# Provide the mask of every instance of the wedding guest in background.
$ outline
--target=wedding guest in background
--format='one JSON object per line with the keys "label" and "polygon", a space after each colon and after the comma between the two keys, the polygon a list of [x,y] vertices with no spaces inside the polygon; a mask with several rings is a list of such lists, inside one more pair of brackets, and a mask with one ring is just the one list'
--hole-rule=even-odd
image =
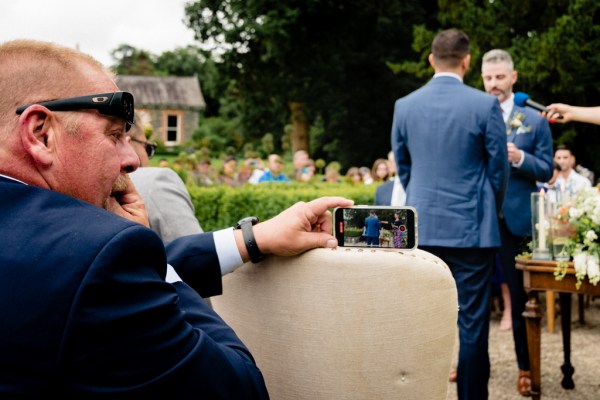
{"label": "wedding guest in background", "polygon": [[361,174],[362,178],[364,184],[369,185],[374,183],[374,180],[371,171],[368,167],[364,166],[358,168]]}
{"label": "wedding guest in background", "polygon": [[531,216],[531,193],[537,192],[537,181],[548,181],[552,175],[552,136],[548,121],[541,117],[538,112],[528,107],[520,107],[514,103],[513,85],[516,83],[518,74],[514,67],[513,59],[509,53],[501,49],[493,49],[484,54],[482,61],[481,74],[486,92],[497,97],[500,103],[504,122],[507,127],[506,136],[510,174],[504,204],[499,218],[501,239],[500,259],[496,266],[503,268],[499,277],[500,281],[504,278],[510,290],[510,304],[512,308],[512,327],[518,368],[517,391],[524,396],[531,396],[531,381],[526,327],[523,315],[528,298],[523,285],[523,272],[515,268],[515,258],[526,249],[526,244],[530,242],[532,233]]}
{"label": "wedding guest in background", "polygon": [[293,171],[292,175],[293,179],[298,180],[302,180],[302,175],[307,173],[306,169],[308,158],[309,160],[309,153],[305,150],[301,149],[294,152],[292,160],[293,166]]}
{"label": "wedding guest in background", "polygon": [[265,166],[263,160],[259,157],[252,157],[245,160],[244,164],[248,166],[252,169],[252,174],[248,179],[248,183],[253,184],[258,184],[260,177],[264,174]]}
{"label": "wedding guest in background", "polygon": [[199,186],[208,186],[213,185],[216,179],[215,172],[212,167],[212,163],[210,159],[204,158],[197,162],[195,170],[193,172],[193,179],[195,184]]}
{"label": "wedding guest in background", "polygon": [[303,182],[309,182],[313,180],[314,180],[315,176],[316,168],[314,159],[308,158],[305,163],[303,168],[301,170],[300,177],[299,175],[299,180]]}
{"label": "wedding guest in background", "polygon": [[348,183],[354,184],[358,184],[358,183],[362,184],[362,177],[361,175],[358,167],[350,167],[346,172],[345,177],[345,181]]}
{"label": "wedding guest in background", "polygon": [[406,193],[397,173],[395,160],[392,150],[388,154],[388,164],[390,169],[391,179],[381,184],[376,188],[375,199],[375,205],[384,205],[401,206],[405,205],[406,199]]}
{"label": "wedding guest in background", "polygon": [[[177,173],[170,168],[156,167],[149,167],[149,160],[153,157],[156,146],[154,142],[148,142],[145,136],[141,119],[136,114],[135,123],[126,134],[130,137],[132,146],[140,161],[140,168],[129,174],[144,202],[147,211],[150,228],[156,232],[164,242],[170,242],[183,236],[202,233],[203,229],[195,215],[195,209],[186,186]],[[210,298],[204,299],[210,306]]]}
{"label": "wedding guest in background", "polygon": [[334,183],[338,183],[342,182],[342,179],[339,172],[338,167],[331,165],[327,165],[325,168],[324,175],[322,179],[323,182]]}
{"label": "wedding guest in background", "polygon": [[388,163],[388,159],[380,158],[375,160],[371,170],[371,175],[375,183],[379,183],[388,181],[390,177],[390,171]]}
{"label": "wedding guest in background", "polygon": [[267,161],[267,167],[263,175],[259,179],[259,183],[272,182],[290,182],[291,180],[283,172],[285,165],[281,157],[277,154],[269,154]]}
{"label": "wedding guest in background", "polygon": [[588,179],[593,186],[595,181],[594,176],[594,172],[587,168],[577,163],[575,155],[572,154],[572,169],[582,176]]}
{"label": "wedding guest in background", "polygon": [[144,133],[142,123],[136,114],[136,122],[127,133],[130,138],[132,146],[140,160],[140,168],[129,174],[138,191],[144,200],[150,224],[150,228],[157,232],[163,241],[169,242],[179,237],[204,232],[195,215],[195,209],[188,191],[184,183],[176,172],[169,168],[149,167],[149,161],[152,157],[156,148],[156,144],[147,140]]}
{"label": "wedding guest in background", "polygon": [[551,178],[546,182],[537,182],[537,189],[538,193],[543,187],[547,197],[552,201],[558,201],[558,196],[555,183],[559,175],[560,175],[561,169],[560,165],[555,161],[553,161],[553,174]]}
{"label": "wedding guest in background", "polygon": [[491,280],[494,256],[501,244],[498,217],[503,202],[508,176],[506,131],[498,98],[465,85],[462,80],[471,62],[469,39],[464,32],[454,29],[440,31],[434,38],[429,61],[436,73],[426,85],[396,101],[391,132],[391,142],[399,176],[407,195],[406,204],[417,208],[419,221],[419,247],[439,257],[449,266],[457,285],[459,308],[458,320],[459,340],[457,390],[459,400],[470,399],[484,400],[488,398],[488,384],[490,373],[488,343],[490,320]]}
{"label": "wedding guest in background", "polygon": [[226,184],[232,187],[236,187],[240,185],[238,178],[238,162],[235,156],[230,155],[225,157],[222,163],[222,166],[218,174],[217,179],[221,184]]}
{"label": "wedding guest in background", "polygon": [[554,156],[554,161],[559,164],[561,170],[558,177],[554,183],[558,191],[564,192],[571,194],[583,188],[591,187],[591,181],[578,173],[573,169],[573,156],[570,148],[563,144],[557,146]]}

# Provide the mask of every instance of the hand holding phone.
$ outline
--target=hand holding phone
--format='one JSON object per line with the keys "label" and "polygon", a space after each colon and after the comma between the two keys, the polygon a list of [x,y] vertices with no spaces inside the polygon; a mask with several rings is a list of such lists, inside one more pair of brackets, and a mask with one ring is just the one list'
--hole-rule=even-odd
{"label": "hand holding phone", "polygon": [[347,247],[376,248],[391,248],[407,250],[416,248],[418,240],[417,229],[417,216],[416,211],[413,207],[375,206],[366,205],[343,208],[335,208],[334,213],[334,235],[338,242],[338,246]]}

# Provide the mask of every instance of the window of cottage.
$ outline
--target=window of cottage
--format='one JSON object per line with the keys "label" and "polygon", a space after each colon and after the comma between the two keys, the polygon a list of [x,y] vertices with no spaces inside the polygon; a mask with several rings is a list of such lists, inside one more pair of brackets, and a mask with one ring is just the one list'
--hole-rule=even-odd
{"label": "window of cottage", "polygon": [[167,114],[167,144],[178,144],[180,141],[180,119],[179,115],[173,114]]}

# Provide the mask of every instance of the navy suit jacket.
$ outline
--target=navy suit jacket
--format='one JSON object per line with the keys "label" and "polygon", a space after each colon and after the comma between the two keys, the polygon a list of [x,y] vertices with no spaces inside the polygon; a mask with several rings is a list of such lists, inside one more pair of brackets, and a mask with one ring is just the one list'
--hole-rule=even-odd
{"label": "navy suit jacket", "polygon": [[376,189],[374,205],[382,205],[387,206],[391,205],[392,195],[393,190],[394,182],[393,180],[389,180],[378,185]]}
{"label": "navy suit jacket", "polygon": [[[552,135],[548,121],[532,109],[515,105],[508,120],[507,141],[512,142],[526,154],[523,163],[519,168],[510,166],[510,176],[505,201],[503,207],[503,213],[508,230],[515,236],[530,236],[532,231],[531,216],[531,193],[538,191],[536,181],[545,182],[551,179],[553,171],[553,154]],[[522,128],[510,127],[510,121],[514,119],[518,112],[524,116]]]}
{"label": "navy suit jacket", "polygon": [[470,87],[451,76],[441,76],[431,80],[427,85],[396,101],[392,129],[392,146],[400,179],[407,192],[406,204],[415,207],[419,216],[419,241],[421,245],[460,248],[494,248],[500,246],[498,215],[501,209],[508,177],[506,130],[499,103],[496,97]]}
{"label": "navy suit jacket", "polygon": [[[45,398],[55,395],[62,397],[123,399],[152,397],[175,398],[268,398],[263,378],[248,350],[226,323],[199,296],[221,293],[221,275],[212,234],[193,235],[174,240],[166,248],[155,232],[90,204],[62,194],[0,177],[0,220],[2,248],[0,261],[0,398],[28,397]],[[167,283],[165,279],[167,261],[174,267],[185,282]]]}

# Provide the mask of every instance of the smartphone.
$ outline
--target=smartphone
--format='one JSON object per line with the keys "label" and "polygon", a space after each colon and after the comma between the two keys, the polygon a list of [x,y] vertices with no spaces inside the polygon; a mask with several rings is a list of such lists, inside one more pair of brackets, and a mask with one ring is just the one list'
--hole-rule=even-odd
{"label": "smartphone", "polygon": [[416,208],[407,206],[398,207],[392,206],[380,206],[360,205],[351,207],[334,209],[334,235],[338,242],[338,246],[347,247],[374,248],[400,249],[407,250],[416,248],[418,243],[417,218]]}

